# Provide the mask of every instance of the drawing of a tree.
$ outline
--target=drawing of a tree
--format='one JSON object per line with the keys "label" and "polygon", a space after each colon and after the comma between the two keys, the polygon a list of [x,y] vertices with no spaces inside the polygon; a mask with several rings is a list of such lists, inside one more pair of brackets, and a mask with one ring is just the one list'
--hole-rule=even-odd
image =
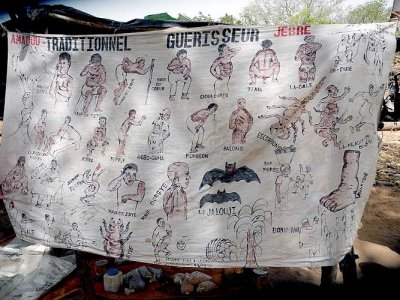
{"label": "drawing of a tree", "polygon": [[272,220],[272,212],[267,209],[268,202],[263,198],[256,200],[252,206],[246,205],[241,208],[238,213],[230,216],[227,221],[228,229],[233,227],[236,233],[236,237],[238,238],[242,237],[241,242],[241,247],[246,253],[246,261],[245,268],[257,268],[258,266],[256,259],[256,256],[261,253],[262,249],[258,246],[262,243],[262,236],[265,231],[267,221],[271,226]]}

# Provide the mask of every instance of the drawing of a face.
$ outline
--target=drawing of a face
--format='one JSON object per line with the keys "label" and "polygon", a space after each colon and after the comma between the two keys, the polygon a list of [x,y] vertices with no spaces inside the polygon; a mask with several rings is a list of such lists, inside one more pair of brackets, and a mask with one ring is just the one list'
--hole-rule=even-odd
{"label": "drawing of a face", "polygon": [[176,184],[181,187],[185,189],[188,187],[189,183],[189,180],[192,178],[189,176],[189,172],[188,171],[176,177]]}
{"label": "drawing of a face", "polygon": [[237,103],[239,108],[244,108],[246,103],[245,99],[239,99]]}
{"label": "drawing of a face", "polygon": [[283,164],[280,169],[280,170],[282,174],[282,175],[287,176],[290,174],[291,170],[290,165],[286,164]]}
{"label": "drawing of a face", "polygon": [[131,120],[135,119],[136,113],[136,111],[132,110],[129,112],[129,119],[133,119]]}
{"label": "drawing of a face", "polygon": [[165,120],[169,120],[171,115],[171,113],[169,112],[163,114],[163,119]]}
{"label": "drawing of a face", "polygon": [[63,75],[67,74],[70,67],[68,60],[64,58],[60,58],[58,63],[57,66],[57,70],[59,75]]}
{"label": "drawing of a face", "polygon": [[101,118],[100,117],[99,122],[100,127],[104,127],[106,124],[106,119],[105,118]]}
{"label": "drawing of a face", "polygon": [[158,219],[157,224],[161,227],[165,227],[165,220],[163,218],[159,218],[161,219]]}
{"label": "drawing of a face", "polygon": [[137,170],[133,169],[127,169],[124,174],[124,179],[125,183],[130,184],[132,184],[136,179]]}
{"label": "drawing of a face", "polygon": [[337,94],[338,90],[336,86],[334,85],[329,85],[326,89],[327,92],[330,97],[338,95]]}
{"label": "drawing of a face", "polygon": [[178,55],[178,60],[181,61],[185,60],[187,57],[187,53],[183,53],[185,52],[181,53]]}

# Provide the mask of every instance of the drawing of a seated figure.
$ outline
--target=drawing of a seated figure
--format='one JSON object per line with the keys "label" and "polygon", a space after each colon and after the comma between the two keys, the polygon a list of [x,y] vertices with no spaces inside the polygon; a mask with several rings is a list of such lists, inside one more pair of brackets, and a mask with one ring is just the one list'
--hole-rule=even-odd
{"label": "drawing of a seated figure", "polygon": [[44,148],[44,152],[54,157],[57,152],[65,150],[72,146],[75,146],[75,150],[79,149],[79,144],[81,139],[81,135],[79,133],[74,127],[70,125],[71,117],[67,116],[64,122],[58,130],[50,133],[47,138]]}
{"label": "drawing of a seated figure", "polygon": [[99,118],[99,126],[95,127],[93,136],[87,143],[86,147],[88,151],[88,156],[91,156],[94,150],[100,150],[102,155],[105,155],[105,152],[106,148],[109,144],[109,140],[106,136],[106,125],[107,119],[103,116]]}
{"label": "drawing of a seated figure", "polygon": [[57,193],[60,191],[63,184],[60,180],[60,174],[57,167],[57,161],[53,159],[51,162],[50,167],[43,172],[40,176],[36,178],[32,188],[32,201],[36,202],[34,206],[41,207],[44,200],[46,204],[48,208],[54,200]]}

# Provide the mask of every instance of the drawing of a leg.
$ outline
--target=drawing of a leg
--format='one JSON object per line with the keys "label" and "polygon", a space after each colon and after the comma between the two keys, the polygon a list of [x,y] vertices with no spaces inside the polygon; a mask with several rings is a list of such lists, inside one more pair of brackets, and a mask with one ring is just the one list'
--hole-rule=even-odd
{"label": "drawing of a leg", "polygon": [[341,181],[337,189],[333,191],[328,195],[321,198],[319,203],[331,211],[334,212],[340,211],[350,205],[355,203],[356,192],[357,192],[359,183],[357,175],[358,175],[359,163],[360,151],[352,150],[346,150],[343,156],[344,163],[342,169],[341,177]]}
{"label": "drawing of a leg", "polygon": [[84,96],[85,99],[84,100],[83,112],[86,113],[88,112],[88,108],[92,100],[93,96],[93,94],[89,91],[87,91]]}
{"label": "drawing of a leg", "polygon": [[95,109],[96,112],[101,112],[102,110],[100,106],[107,93],[107,89],[105,87],[101,86],[98,90],[98,97]]}
{"label": "drawing of a leg", "polygon": [[118,103],[118,100],[121,95],[124,91],[125,89],[128,85],[127,80],[124,80],[119,86],[118,88],[114,90],[114,98],[113,100],[115,105],[119,104]]}
{"label": "drawing of a leg", "polygon": [[187,99],[189,99],[188,95],[188,91],[190,87],[191,83],[191,79],[192,80],[190,76],[188,76],[188,78],[183,81],[184,83],[182,91],[182,94],[181,99],[189,100]]}
{"label": "drawing of a leg", "polygon": [[170,89],[170,93],[169,100],[173,101],[175,100],[176,90],[177,92],[178,81],[176,80],[172,82],[169,83],[171,84]]}
{"label": "drawing of a leg", "polygon": [[198,137],[196,145],[196,148],[200,149],[205,147],[202,144],[204,135],[204,131],[205,131],[203,127],[200,127],[198,131]]}
{"label": "drawing of a leg", "polygon": [[249,85],[253,85],[256,84],[256,75],[254,71],[253,72],[253,67],[254,66],[250,67],[249,74],[251,81],[249,84]]}
{"label": "drawing of a leg", "polygon": [[306,83],[307,81],[308,74],[306,70],[302,67],[300,67],[299,70],[298,75],[299,73],[299,82],[302,83]]}
{"label": "drawing of a leg", "polygon": [[317,68],[313,67],[309,70],[308,75],[308,81],[314,81],[315,79],[316,69]]}

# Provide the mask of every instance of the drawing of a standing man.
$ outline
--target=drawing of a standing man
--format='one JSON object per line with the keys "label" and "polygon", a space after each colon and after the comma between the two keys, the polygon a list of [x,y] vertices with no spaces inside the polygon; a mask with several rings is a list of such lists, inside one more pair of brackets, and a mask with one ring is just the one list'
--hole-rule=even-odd
{"label": "drawing of a standing man", "polygon": [[119,143],[117,151],[117,155],[125,155],[124,151],[126,143],[126,139],[128,135],[128,132],[131,126],[138,126],[142,125],[142,122],[147,118],[143,115],[140,121],[139,122],[135,122],[136,113],[136,109],[131,109],[128,114],[128,118],[125,119],[120,128],[118,132],[118,143]]}
{"label": "drawing of a standing man", "polygon": [[221,44],[218,48],[219,56],[215,59],[210,68],[210,72],[216,79],[214,86],[214,90],[215,94],[222,93],[228,93],[229,89],[229,81],[233,71],[233,64],[231,60],[240,50],[240,48],[231,48],[225,44]]}
{"label": "drawing of a standing man", "polygon": [[314,42],[315,36],[313,35],[308,35],[303,38],[306,43],[300,45],[295,56],[296,61],[300,60],[301,64],[299,67],[299,83],[306,83],[310,81],[314,81],[315,77],[316,70],[315,61],[316,57],[316,53],[323,45],[317,42]]}
{"label": "drawing of a standing man", "polygon": [[233,130],[232,135],[232,144],[246,144],[246,136],[253,124],[253,118],[245,107],[246,100],[242,98],[237,101],[237,108],[231,115],[229,123],[229,129]]}
{"label": "drawing of a standing man", "polygon": [[167,68],[170,72],[168,78],[169,82],[171,85],[170,90],[170,94],[169,99],[174,102],[179,81],[183,82],[182,94],[181,99],[189,100],[188,91],[190,87],[191,81],[192,80],[190,76],[191,68],[191,62],[187,55],[187,51],[184,49],[180,49],[177,53],[175,58],[168,64]]}
{"label": "drawing of a standing man", "polygon": [[156,259],[155,263],[159,263],[160,261],[160,252],[164,252],[167,258],[171,253],[167,248],[170,242],[172,236],[172,232],[170,224],[166,224],[164,219],[162,218],[158,218],[156,222],[157,226],[154,230],[152,236],[152,244],[154,247],[154,255]]}

